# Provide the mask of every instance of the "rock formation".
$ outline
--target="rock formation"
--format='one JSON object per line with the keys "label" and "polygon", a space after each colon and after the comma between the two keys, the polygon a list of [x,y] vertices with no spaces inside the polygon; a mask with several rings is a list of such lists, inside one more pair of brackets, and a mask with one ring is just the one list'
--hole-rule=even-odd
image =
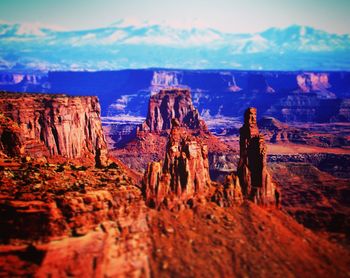
{"label": "rock formation", "polygon": [[350,145],[350,138],[346,134],[344,127],[340,127],[339,123],[332,124],[330,123],[325,126],[320,127],[319,125],[314,123],[310,124],[294,124],[294,126],[283,123],[272,117],[267,117],[265,116],[257,122],[261,134],[262,132],[266,141],[279,144],[283,143],[304,144],[302,145],[325,147],[325,148],[340,147],[342,148]]}
{"label": "rock formation", "polygon": [[[146,120],[138,126],[136,133],[128,137],[128,142],[124,141],[122,146],[111,151],[112,155],[122,160],[124,164],[137,171],[142,172],[147,169],[149,161],[155,161],[164,160],[163,153],[158,151],[166,149],[167,139],[173,125],[172,116],[176,123],[179,127],[187,128],[188,133],[199,138],[208,146],[208,150],[210,154],[209,159],[214,154],[221,154],[230,149],[227,145],[211,134],[208,130],[204,121],[200,119],[199,114],[192,103],[190,90],[184,89],[177,89],[163,89],[158,93],[150,97],[148,116]],[[227,171],[224,171],[223,175],[227,175]],[[116,138],[109,134],[112,139]],[[168,107],[162,110],[161,107]]]}
{"label": "rock formation", "polygon": [[304,135],[301,131],[296,128],[291,127],[285,123],[283,123],[276,119],[272,117],[268,117],[266,116],[261,119],[257,123],[259,130],[263,132],[266,137],[265,137],[269,142],[273,143],[292,142],[297,143],[301,142],[302,135]]}
{"label": "rock formation", "polygon": [[162,162],[153,162],[149,163],[144,176],[143,185],[146,201],[149,205],[157,208],[163,205],[172,208],[176,202],[185,203],[193,198],[202,196],[208,188],[210,184],[209,170],[208,153],[207,146],[202,144],[199,139],[191,135],[185,128],[179,127],[179,122],[173,119],[172,124],[172,129],[167,143],[165,159],[162,166]]}
{"label": "rock formation", "polygon": [[0,159],[0,193],[0,277],[70,277],[149,277],[148,249],[150,245],[146,209],[141,192],[117,160],[102,170],[94,167],[84,167],[69,163],[60,164],[50,163],[39,163],[37,159],[27,162],[17,158]]}
{"label": "rock formation", "polygon": [[299,88],[301,92],[322,91],[326,90],[332,86],[329,83],[329,74],[325,73],[316,73],[308,72],[306,73],[302,73],[297,75],[296,77]]}
{"label": "rock formation", "polygon": [[[103,132],[100,117],[100,107],[97,97],[71,97],[63,95],[26,94],[6,93],[1,93],[0,98],[0,109],[3,114],[2,129],[0,127],[1,149],[12,155],[8,150],[17,148],[17,141],[22,142],[24,149],[24,153],[35,157],[56,155],[68,158],[83,158],[89,156],[94,156],[97,165],[105,165],[107,158],[107,147],[105,138]],[[15,140],[10,140],[14,136],[19,138]],[[9,123],[5,128],[5,122]],[[10,126],[15,126],[15,129]]]}
{"label": "rock formation", "polygon": [[23,154],[24,154],[24,150],[23,141],[21,135],[21,130],[18,125],[18,124],[13,121],[9,118],[0,113],[0,152],[2,152],[7,155],[12,156],[19,156]]}
{"label": "rock formation", "polygon": [[214,193],[212,197],[212,201],[216,203],[221,207],[229,207],[237,204],[241,204],[243,201],[243,197],[240,184],[239,179],[235,174],[227,175],[224,183],[223,186],[218,186]]}
{"label": "rock formation", "polygon": [[256,120],[256,108],[249,108],[245,111],[244,118],[244,124],[240,130],[240,158],[237,171],[239,177],[243,195],[247,198],[259,204],[266,204],[274,201],[275,187],[267,170],[266,151],[267,151],[264,139],[262,135],[259,132]]}
{"label": "rock formation", "polygon": [[147,119],[141,126],[139,130],[144,131],[158,132],[163,130],[172,129],[172,119],[175,118],[179,121],[180,125],[185,126],[191,129],[206,128],[204,122],[200,120],[198,110],[193,106],[190,91],[187,89],[165,89],[150,97]]}

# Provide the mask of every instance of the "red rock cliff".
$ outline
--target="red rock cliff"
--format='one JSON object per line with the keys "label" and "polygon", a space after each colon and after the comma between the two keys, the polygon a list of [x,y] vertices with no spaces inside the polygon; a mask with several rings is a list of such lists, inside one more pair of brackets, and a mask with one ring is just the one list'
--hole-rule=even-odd
{"label": "red rock cliff", "polygon": [[258,128],[256,120],[256,108],[249,108],[245,111],[244,120],[244,124],[240,130],[240,158],[237,171],[239,177],[243,195],[253,201],[259,204],[266,204],[274,201],[275,195],[275,187],[267,170],[267,163],[266,158],[267,154],[267,150],[263,135],[260,134]]}
{"label": "red rock cliff", "polygon": [[146,201],[150,206],[159,207],[163,204],[171,208],[176,202],[181,203],[185,203],[189,200],[195,197],[199,197],[203,195],[210,185],[208,154],[207,146],[202,144],[200,140],[190,135],[185,128],[178,127],[173,120],[173,127],[167,143],[165,160],[163,166],[161,162],[155,162],[149,163],[144,176],[143,184],[146,197]]}
{"label": "red rock cliff", "polygon": [[172,127],[172,119],[175,118],[180,122],[180,125],[193,129],[205,127],[205,123],[199,119],[199,114],[197,109],[193,106],[190,91],[187,89],[165,89],[150,97],[147,119],[141,126],[140,130],[145,131],[159,131],[173,128]]}
{"label": "red rock cliff", "polygon": [[[18,154],[22,152],[35,157],[59,155],[68,158],[81,158],[93,155],[97,164],[102,165],[106,163],[107,147],[105,138],[103,132],[100,117],[100,106],[97,97],[71,97],[63,95],[26,94],[6,93],[0,93],[0,110],[2,114],[3,121],[0,129],[1,149],[11,155],[8,151],[16,148],[16,141],[21,142],[23,151],[11,154]],[[8,125],[16,126],[15,130]],[[11,138],[16,138],[16,140],[11,140]]]}
{"label": "red rock cliff", "polygon": [[[147,210],[140,191],[120,164],[113,163],[103,169],[86,166],[77,166],[71,163],[55,164],[25,162],[17,158],[0,159],[0,193],[0,277],[80,277],[149,277],[148,249],[150,244],[146,214]],[[14,253],[6,251],[17,249]]]}

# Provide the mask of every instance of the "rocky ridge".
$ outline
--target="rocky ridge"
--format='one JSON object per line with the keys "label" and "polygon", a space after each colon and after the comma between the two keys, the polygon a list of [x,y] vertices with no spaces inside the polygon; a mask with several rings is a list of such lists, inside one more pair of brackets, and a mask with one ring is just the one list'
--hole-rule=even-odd
{"label": "rocky ridge", "polygon": [[272,117],[267,117],[265,116],[258,121],[258,126],[268,141],[275,144],[284,143],[292,143],[323,147],[331,148],[334,147],[339,147],[343,148],[349,146],[350,142],[348,134],[348,128],[345,124],[344,128],[339,124],[329,125],[329,127],[324,127],[322,131],[322,125],[317,131],[317,125],[315,124],[302,126],[301,124],[297,125],[289,125],[278,120]]}

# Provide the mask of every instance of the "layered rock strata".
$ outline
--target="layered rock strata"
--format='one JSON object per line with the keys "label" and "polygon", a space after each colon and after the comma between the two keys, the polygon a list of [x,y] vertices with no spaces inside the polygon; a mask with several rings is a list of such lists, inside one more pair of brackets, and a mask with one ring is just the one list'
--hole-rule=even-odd
{"label": "layered rock strata", "polygon": [[148,205],[158,208],[164,206],[173,207],[175,203],[186,203],[196,197],[203,196],[210,185],[208,154],[207,146],[202,144],[200,140],[193,136],[184,128],[177,126],[180,124],[173,119],[172,124],[173,127],[169,136],[166,148],[166,153],[164,163],[160,162],[153,162],[149,163],[144,176],[143,184],[143,188]]}
{"label": "layered rock strata", "polygon": [[275,197],[276,189],[267,170],[267,150],[263,135],[260,134],[258,128],[256,120],[256,108],[249,108],[245,111],[244,118],[244,124],[240,130],[240,159],[238,165],[237,172],[239,177],[243,195],[247,198],[259,204],[266,204],[274,201]]}
{"label": "layered rock strata", "polygon": [[[9,150],[17,148],[17,141],[22,142],[23,152],[33,157],[44,156],[54,156],[56,155],[68,158],[83,158],[89,156],[94,157],[97,165],[105,165],[107,158],[107,145],[103,132],[100,117],[100,106],[97,97],[71,97],[63,95],[27,94],[5,93],[0,93],[0,109],[3,113],[4,123],[8,122],[8,125],[3,124],[0,129],[1,149],[10,155],[14,155]],[[18,140],[12,140],[12,138],[17,136]],[[16,129],[10,127],[14,125]]]}
{"label": "layered rock strata", "polygon": [[181,126],[185,126],[191,129],[203,128],[207,129],[203,121],[199,119],[199,114],[197,109],[193,106],[190,91],[187,89],[164,89],[150,98],[147,117],[144,123],[140,126],[139,131],[145,131],[158,132],[172,128],[172,119],[174,118],[178,120]]}

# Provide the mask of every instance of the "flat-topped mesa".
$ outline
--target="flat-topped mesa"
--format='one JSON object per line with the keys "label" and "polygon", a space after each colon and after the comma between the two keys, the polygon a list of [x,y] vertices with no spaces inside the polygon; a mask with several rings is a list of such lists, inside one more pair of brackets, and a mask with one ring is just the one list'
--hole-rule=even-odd
{"label": "flat-topped mesa", "polygon": [[[100,115],[100,106],[97,97],[72,97],[64,95],[31,94],[9,93],[0,93],[0,110],[4,119],[2,123],[9,123],[8,126],[0,128],[1,149],[10,156],[24,154],[34,157],[48,156],[46,157],[58,156],[69,158],[83,158],[90,157],[95,159],[96,165],[103,166],[107,163],[107,144],[103,133]],[[9,152],[9,150],[18,148],[16,141],[24,145],[20,147],[21,151],[14,153]],[[10,140],[13,136],[17,140]],[[11,125],[16,126],[14,130]]]}
{"label": "flat-topped mesa", "polygon": [[240,158],[237,170],[237,173],[239,177],[242,190],[243,196],[257,203],[262,205],[274,202],[275,200],[276,189],[267,170],[267,160],[266,162],[267,150],[263,136],[259,132],[256,119],[256,108],[249,108],[245,111],[244,118],[244,124],[240,129]]}
{"label": "flat-topped mesa", "polygon": [[186,128],[180,127],[177,120],[173,120],[171,133],[170,133],[166,149],[166,153],[164,163],[160,162],[153,162],[149,163],[144,176],[143,184],[143,188],[146,198],[146,202],[149,206],[158,208],[164,206],[168,208],[172,208],[177,204],[185,204],[190,200],[196,197],[203,197],[210,185],[208,154],[207,146],[202,144],[199,139],[189,134]]}
{"label": "flat-topped mesa", "polygon": [[166,89],[160,90],[160,92],[150,97],[148,112],[145,122],[140,126],[139,130],[144,131],[159,132],[163,130],[167,130],[172,128],[172,119],[174,118],[178,120],[181,126],[185,126],[191,129],[207,129],[204,121],[200,120],[198,110],[193,106],[191,96],[190,90],[176,88],[174,89]]}

